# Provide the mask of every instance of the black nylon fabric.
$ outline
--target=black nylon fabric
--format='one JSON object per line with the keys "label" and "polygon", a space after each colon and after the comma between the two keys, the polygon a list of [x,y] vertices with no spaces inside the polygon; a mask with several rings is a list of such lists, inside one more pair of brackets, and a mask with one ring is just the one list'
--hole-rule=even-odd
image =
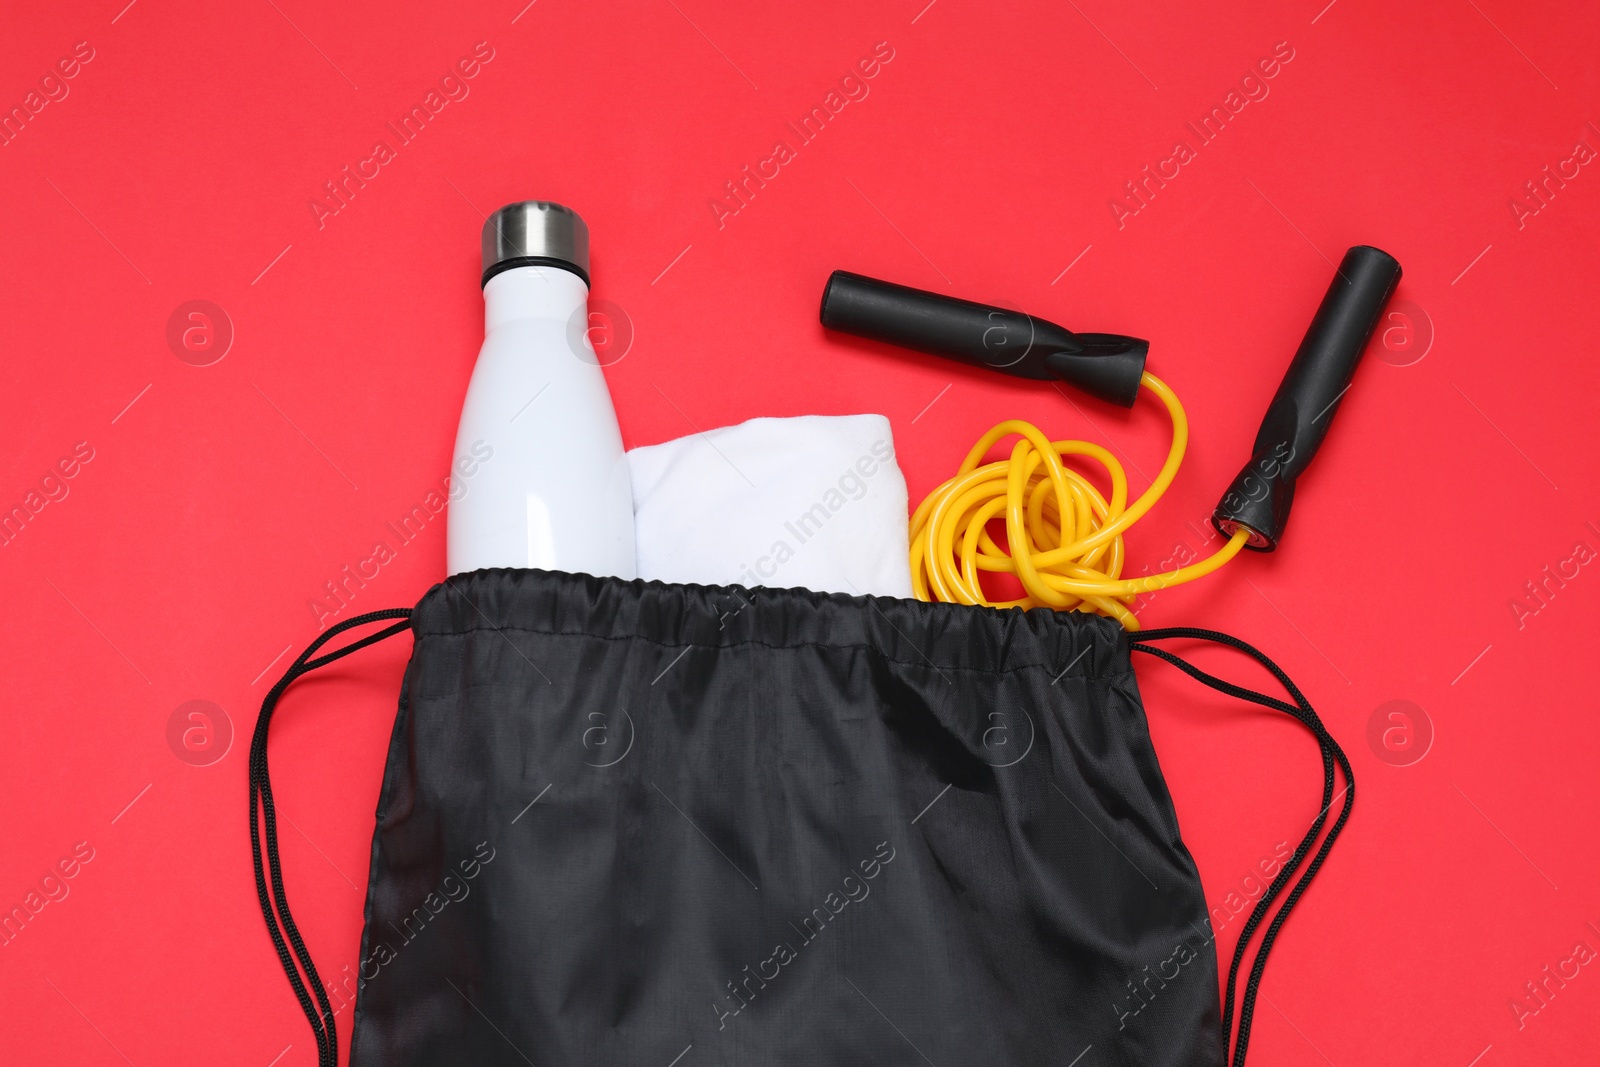
{"label": "black nylon fabric", "polygon": [[826,1067],[975,1064],[1211,1067],[1224,1061],[1215,959],[1202,892],[1149,739],[1125,633],[1113,620],[1077,613],[1007,611],[805,591],[669,585],[536,571],[492,570],[454,578],[428,592],[411,617],[415,641],[388,756],[373,845],[352,1053],[356,1067],[411,1065]]}

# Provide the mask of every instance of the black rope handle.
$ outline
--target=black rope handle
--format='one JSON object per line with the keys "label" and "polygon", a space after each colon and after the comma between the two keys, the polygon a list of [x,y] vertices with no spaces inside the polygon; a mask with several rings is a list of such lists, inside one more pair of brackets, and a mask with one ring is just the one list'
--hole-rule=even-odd
{"label": "black rope handle", "polygon": [[[1267,959],[1285,921],[1325,861],[1353,810],[1355,787],[1352,768],[1342,748],[1328,732],[1309,702],[1284,671],[1263,653],[1243,641],[1223,633],[1199,628],[1175,627],[1137,632],[1129,648],[1161,658],[1218,692],[1289,714],[1300,722],[1314,735],[1320,748],[1324,774],[1322,806],[1306,835],[1253,909],[1241,933],[1228,973],[1223,1019],[1224,1052],[1231,1041],[1237,977],[1249,945],[1274,902],[1297,871],[1324,828],[1335,798],[1335,764],[1345,779],[1344,800],[1340,811],[1316,852],[1268,924],[1249,971],[1240,1004],[1238,1035],[1232,1046],[1231,1067],[1244,1067],[1256,1002]],[[1227,646],[1247,654],[1271,672],[1293,699],[1292,704],[1210,675],[1170,652],[1144,643],[1169,639],[1196,639]]]}
{"label": "black rope handle", "polygon": [[[337,1067],[338,1052],[334,1012],[323,984],[289,910],[282,878],[275,807],[270,782],[267,754],[270,722],[279,698],[296,679],[311,671],[410,628],[411,609],[388,609],[350,618],[328,629],[306,648],[264,698],[252,740],[249,759],[250,797],[250,830],[255,879],[260,906],[283,969],[313,1031],[318,1049],[318,1067]],[[401,621],[327,654],[312,658],[330,640],[348,630],[384,620]]]}

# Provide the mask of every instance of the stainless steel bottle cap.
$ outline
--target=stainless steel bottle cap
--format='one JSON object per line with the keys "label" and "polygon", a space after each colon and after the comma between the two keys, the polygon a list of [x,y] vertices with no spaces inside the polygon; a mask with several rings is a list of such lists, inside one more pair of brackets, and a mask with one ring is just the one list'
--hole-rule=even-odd
{"label": "stainless steel bottle cap", "polygon": [[485,223],[482,233],[482,284],[502,271],[522,266],[545,265],[568,270],[589,283],[589,236],[586,224],[573,210],[557,203],[529,200],[506,205],[494,212]]}

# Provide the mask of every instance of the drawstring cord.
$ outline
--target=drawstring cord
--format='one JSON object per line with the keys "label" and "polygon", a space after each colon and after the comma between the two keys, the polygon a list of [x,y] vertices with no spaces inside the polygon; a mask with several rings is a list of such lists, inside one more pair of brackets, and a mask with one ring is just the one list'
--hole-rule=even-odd
{"label": "drawstring cord", "polygon": [[[282,694],[299,676],[410,628],[411,609],[388,609],[354,617],[332,626],[305,649],[265,697],[253,736],[249,757],[251,846],[256,886],[262,913],[288,980],[314,1032],[318,1051],[318,1067],[337,1067],[338,1053],[334,1013],[326,991],[290,912],[282,879],[275,808],[268,770],[267,743],[271,717]],[[350,629],[390,619],[401,621],[323,656],[312,658],[329,640]],[[263,850],[267,859],[264,871]]]}
{"label": "drawstring cord", "polygon": [[[1323,864],[1353,810],[1355,786],[1350,762],[1299,689],[1270,658],[1244,641],[1216,631],[1185,627],[1173,627],[1140,632],[1129,648],[1163,659],[1213,689],[1236,698],[1286,713],[1301,722],[1312,733],[1320,746],[1324,775],[1322,806],[1306,835],[1254,907],[1240,935],[1228,973],[1223,1019],[1225,1052],[1231,1039],[1237,977],[1247,948],[1272,905],[1298,869],[1322,831],[1335,799],[1335,763],[1346,781],[1341,809],[1323,841],[1267,926],[1249,972],[1240,1003],[1238,1034],[1232,1049],[1231,1067],[1244,1066],[1261,978],[1272,947],[1286,919]],[[1249,655],[1275,676],[1295,703],[1289,703],[1217,678],[1169,652],[1146,643],[1169,639],[1196,639],[1227,646]]]}

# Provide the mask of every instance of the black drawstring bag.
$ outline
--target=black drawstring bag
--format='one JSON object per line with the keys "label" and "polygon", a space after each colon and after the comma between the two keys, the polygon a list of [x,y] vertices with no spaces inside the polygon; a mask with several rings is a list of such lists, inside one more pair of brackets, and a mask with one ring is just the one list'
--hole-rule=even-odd
{"label": "black drawstring bag", "polygon": [[[1354,783],[1344,754],[1286,675],[1250,645],[1207,630],[1174,629],[1128,634],[1112,620],[1087,614],[993,609],[790,590],[701,587],[500,569],[457,577],[430,590],[415,609],[376,612],[330,627],[267,694],[251,748],[251,831],[260,904],[284,968],[316,1035],[320,1066],[337,1064],[335,1012],[290,914],[281,874],[267,758],[269,723],[280,695],[300,675],[408,628],[415,634],[383,780],[369,877],[351,1057],[355,1065],[849,1067],[856,1065],[1218,1065],[1227,1061],[1236,979],[1248,945],[1266,924],[1244,988],[1231,1063],[1244,1061],[1257,988],[1273,940],[1350,815]],[[1324,771],[1323,809],[1245,923],[1219,1011],[1216,958],[1206,904],[1151,745],[1129,652],[1156,655],[1219,691],[1295,716],[1319,741]],[[1227,644],[1255,658],[1285,686],[1292,703],[1223,682],[1151,643],[1183,637]],[[316,655],[338,633],[388,620],[400,620],[332,653]],[[1345,778],[1342,808],[1323,834],[1335,798],[1336,765]]]}

